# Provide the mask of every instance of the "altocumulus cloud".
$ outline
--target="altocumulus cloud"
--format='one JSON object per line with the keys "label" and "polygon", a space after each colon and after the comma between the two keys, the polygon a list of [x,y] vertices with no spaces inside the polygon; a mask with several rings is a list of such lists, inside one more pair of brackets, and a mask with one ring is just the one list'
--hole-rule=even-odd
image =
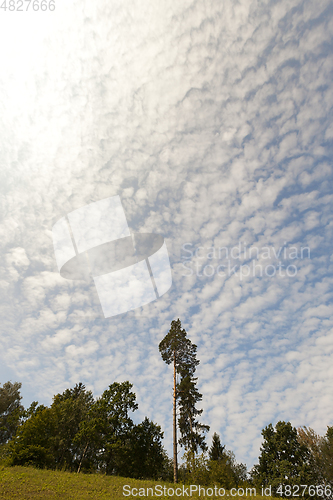
{"label": "altocumulus cloud", "polygon": [[[332,300],[332,143],[332,58],[333,10],[331,1],[252,1],[174,1],[85,2],[56,0],[56,11],[43,13],[3,13],[0,19],[1,57],[0,100],[1,182],[1,339],[2,377],[21,379],[27,404],[34,398],[49,404],[53,394],[82,380],[97,396],[114,380],[133,380],[141,416],[147,415],[163,426],[169,450],[171,441],[170,397],[171,373],[159,357],[158,344],[168,330],[172,319],[179,317],[198,347],[200,391],[204,394],[202,418],[243,461],[252,466],[259,453],[261,427],[283,418],[295,425],[309,425],[322,434],[332,422],[333,402],[329,396],[333,381],[330,357],[333,349]],[[117,194],[121,198],[131,232],[160,232],[166,239],[173,272],[173,288],[160,299],[134,311],[104,320],[94,288],[89,283],[68,281],[58,275],[50,232],[54,223],[69,212],[88,204]],[[201,272],[185,272],[183,244],[189,243],[192,249],[234,247],[239,244],[261,248],[308,247],[311,255],[287,261],[298,269],[294,276],[252,274],[240,280],[239,273],[202,273],[203,266],[226,264],[201,252],[186,261],[194,270],[197,263]],[[255,264],[278,264],[261,258]],[[243,258],[237,265],[249,263]]]}

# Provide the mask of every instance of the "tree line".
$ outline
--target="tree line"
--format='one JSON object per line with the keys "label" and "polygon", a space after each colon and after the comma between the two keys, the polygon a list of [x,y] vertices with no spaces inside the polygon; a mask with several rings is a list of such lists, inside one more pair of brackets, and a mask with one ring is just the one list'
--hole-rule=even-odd
{"label": "tree line", "polygon": [[[173,480],[173,462],[168,456],[162,444],[163,434],[160,426],[146,418],[140,424],[134,424],[131,415],[138,407],[131,383],[127,381],[122,383],[115,382],[95,400],[92,393],[81,383],[54,396],[52,404],[48,407],[34,402],[26,410],[21,404],[20,383],[6,382],[0,389],[0,458],[8,465],[17,465],[85,473],[103,473],[131,478]],[[209,453],[212,462],[219,461],[219,468],[225,487],[231,487],[240,483],[240,478],[234,456],[231,452],[226,452],[215,434]],[[179,466],[180,479],[185,482],[190,482],[195,479],[195,468],[192,456],[187,455],[185,463]]]}
{"label": "tree line", "polygon": [[[36,467],[91,473],[98,472],[136,478],[151,479],[207,485],[216,484],[228,489],[242,485],[252,485],[260,488],[270,486],[273,494],[289,497],[291,489],[303,484],[326,488],[325,495],[333,488],[333,427],[329,427],[325,436],[319,436],[310,428],[293,428],[290,422],[278,422],[274,428],[270,423],[262,432],[263,440],[258,463],[248,473],[245,465],[237,462],[233,453],[222,446],[219,434],[214,433],[210,449],[206,443],[206,434],[210,427],[198,421],[204,410],[196,408],[203,396],[198,390],[195,372],[199,362],[196,356],[197,346],[191,342],[179,319],[172,321],[170,330],[158,346],[162,359],[173,368],[172,380],[173,390],[173,459],[169,458],[163,446],[163,434],[161,427],[146,417],[140,424],[134,424],[131,415],[139,408],[130,381],[112,383],[98,399],[81,383],[54,396],[50,408],[34,402],[26,410],[21,404],[20,383],[6,382],[0,389],[0,456],[8,465],[32,465]],[[184,450],[184,463],[178,464],[179,446]],[[314,494],[305,491],[304,496],[323,498],[316,490]]]}
{"label": "tree line", "polygon": [[[160,427],[147,418],[135,426],[130,415],[137,409],[136,397],[132,390],[132,385],[127,381],[122,383],[114,382],[95,400],[91,391],[88,391],[82,383],[55,396],[49,408],[34,401],[26,411],[20,404],[19,388],[22,384],[7,382],[0,390],[0,399],[3,403],[0,414],[1,442],[10,465],[32,465],[36,467],[81,472],[101,472],[130,477],[156,478],[161,474],[166,463],[166,456],[162,443],[163,433]],[[10,410],[15,406],[15,412]]]}

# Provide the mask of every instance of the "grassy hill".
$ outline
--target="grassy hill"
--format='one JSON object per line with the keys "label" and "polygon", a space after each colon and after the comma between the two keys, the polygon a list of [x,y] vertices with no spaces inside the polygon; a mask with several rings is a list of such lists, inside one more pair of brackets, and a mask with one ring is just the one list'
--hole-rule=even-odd
{"label": "grassy hill", "polygon": [[[71,500],[114,500],[139,498],[174,499],[181,498],[223,498],[236,499],[241,498],[250,500],[250,496],[231,496],[227,491],[225,497],[211,495],[210,491],[206,497],[201,491],[201,496],[193,492],[192,496],[177,495],[172,496],[164,495],[163,489],[164,485],[166,493],[168,488],[176,489],[175,487],[183,488],[183,486],[155,481],[147,481],[93,474],[92,475],[43,470],[25,467],[0,467],[0,499],[9,500],[36,500],[40,499]],[[129,494],[132,488],[136,488],[135,496]],[[153,488],[154,496],[151,491],[147,492],[147,488]],[[258,494],[256,500],[263,499]],[[163,495],[158,495],[159,491]]]}

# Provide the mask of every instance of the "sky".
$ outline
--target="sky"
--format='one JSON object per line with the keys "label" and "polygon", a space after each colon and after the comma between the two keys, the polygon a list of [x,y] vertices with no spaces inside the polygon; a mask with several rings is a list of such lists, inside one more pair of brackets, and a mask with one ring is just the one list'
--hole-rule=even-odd
{"label": "sky", "polygon": [[[197,347],[199,391],[203,394],[201,423],[210,425],[207,444],[216,431],[222,443],[250,468],[259,458],[262,428],[281,420],[290,421],[294,427],[307,426],[324,436],[328,425],[333,425],[333,311],[332,304],[333,260],[332,246],[333,62],[332,52],[333,2],[326,0],[263,0],[181,0],[77,1],[55,0],[55,10],[20,12],[0,9],[0,294],[0,383],[20,381],[25,408],[34,400],[49,405],[54,395],[82,381],[97,398],[113,381],[131,381],[140,408],[132,418],[139,423],[146,415],[163,428],[167,452],[172,453],[172,368],[163,362],[157,347],[170,328],[171,321],[178,318]],[[53,225],[68,214],[96,202],[118,196],[131,234],[150,233],[163,237],[170,259],[172,286],[162,296],[132,310],[105,318],[93,282],[67,279],[59,274],[53,243]]]}

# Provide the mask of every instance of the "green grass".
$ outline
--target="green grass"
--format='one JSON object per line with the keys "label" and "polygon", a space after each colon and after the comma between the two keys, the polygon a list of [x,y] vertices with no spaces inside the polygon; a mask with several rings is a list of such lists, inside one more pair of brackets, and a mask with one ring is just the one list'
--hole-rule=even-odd
{"label": "green grass", "polygon": [[[177,485],[156,481],[149,481],[139,480],[95,474],[79,474],[66,472],[42,470],[26,467],[6,467],[0,466],[0,499],[11,500],[36,500],[40,499],[71,500],[114,500],[140,498],[151,498],[164,500],[170,498],[174,499],[181,498],[223,498],[236,499],[240,498],[250,500],[249,496],[239,497],[228,495],[224,497],[206,496],[195,494],[192,497],[188,496],[156,496],[139,496],[139,488],[144,488],[146,493],[148,487],[154,488],[157,485],[161,485],[167,488],[175,488]],[[123,485],[128,485],[132,488],[138,488],[137,496],[125,496],[123,493]],[[256,495],[256,500],[264,498],[258,495]],[[182,484],[177,486],[182,488]],[[263,497],[267,500],[269,497]]]}

